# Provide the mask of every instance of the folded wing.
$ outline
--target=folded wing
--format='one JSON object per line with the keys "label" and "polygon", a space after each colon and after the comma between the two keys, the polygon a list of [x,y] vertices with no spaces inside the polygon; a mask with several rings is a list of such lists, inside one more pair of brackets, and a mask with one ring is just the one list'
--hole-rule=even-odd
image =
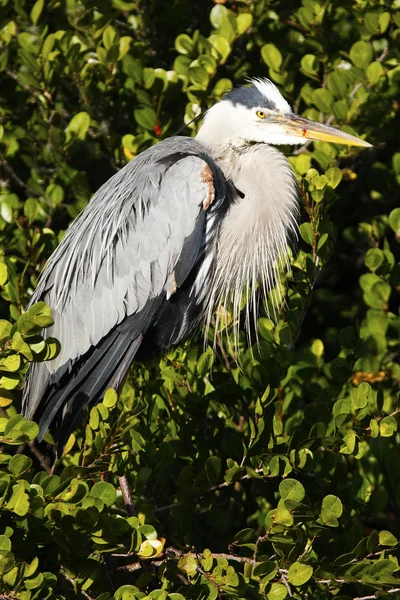
{"label": "folded wing", "polygon": [[23,411],[28,418],[40,418],[41,437],[56,415],[65,421],[67,413],[70,429],[77,413],[89,402],[98,401],[107,387],[119,385],[138,349],[145,334],[163,303],[168,302],[174,291],[174,283],[180,287],[200,258],[200,250],[204,245],[208,217],[203,208],[209,189],[200,174],[207,163],[212,169],[216,191],[214,210],[226,201],[226,185],[222,175],[199,143],[189,138],[170,138],[143,153],[108,181],[94,196],[88,206],[72,225],[44,271],[31,303],[42,300],[49,304],[53,311],[54,325],[45,331],[47,336],[57,337],[61,344],[60,354],[52,361],[31,364],[27,375],[23,400]]}

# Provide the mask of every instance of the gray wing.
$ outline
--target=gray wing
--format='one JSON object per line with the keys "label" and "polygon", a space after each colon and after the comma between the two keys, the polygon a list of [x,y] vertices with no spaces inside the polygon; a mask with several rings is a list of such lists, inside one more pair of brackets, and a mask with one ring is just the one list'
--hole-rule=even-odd
{"label": "gray wing", "polygon": [[23,407],[28,419],[33,416],[54,373],[77,359],[102,340],[127,317],[134,314],[143,315],[157,298],[168,296],[170,280],[185,244],[194,231],[208,193],[208,186],[202,181],[201,173],[208,159],[199,143],[187,138],[171,138],[146,151],[109,180],[96,194],[80,217],[74,222],[51,259],[40,281],[32,303],[42,299],[52,307],[54,325],[45,331],[47,336],[57,337],[61,344],[61,352],[55,360],[34,365],[29,373],[24,394]]}

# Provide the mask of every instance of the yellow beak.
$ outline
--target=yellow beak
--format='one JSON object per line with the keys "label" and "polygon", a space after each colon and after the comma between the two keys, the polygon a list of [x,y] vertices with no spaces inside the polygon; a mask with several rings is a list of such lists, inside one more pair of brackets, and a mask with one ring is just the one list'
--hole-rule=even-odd
{"label": "yellow beak", "polygon": [[289,135],[311,140],[323,141],[350,146],[371,147],[371,144],[350,134],[340,131],[332,127],[292,114],[283,116],[283,126]]}

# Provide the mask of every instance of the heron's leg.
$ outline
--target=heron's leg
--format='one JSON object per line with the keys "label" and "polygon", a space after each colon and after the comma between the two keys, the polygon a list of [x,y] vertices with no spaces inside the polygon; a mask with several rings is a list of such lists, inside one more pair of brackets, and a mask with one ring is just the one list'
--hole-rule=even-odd
{"label": "heron's leg", "polygon": [[207,163],[204,168],[201,172],[201,178],[202,182],[207,184],[208,188],[208,192],[207,197],[203,202],[203,210],[207,210],[214,200],[215,198],[215,191],[212,170]]}

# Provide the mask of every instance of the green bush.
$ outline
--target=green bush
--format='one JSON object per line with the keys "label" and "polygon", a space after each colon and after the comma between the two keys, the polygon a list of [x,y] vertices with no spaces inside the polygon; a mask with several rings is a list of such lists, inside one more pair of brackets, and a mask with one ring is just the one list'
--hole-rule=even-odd
{"label": "green bush", "polygon": [[[296,2],[256,0],[216,3],[210,11],[206,3],[108,0],[90,1],[0,0],[0,283],[1,287],[0,438],[0,598],[28,600],[47,598],[150,599],[161,600],[235,598],[280,600],[286,597],[322,599],[400,597],[399,555],[400,475],[398,416],[400,333],[399,301],[400,177],[399,127],[400,69],[400,5],[398,0],[304,0]],[[63,456],[53,467],[54,441],[49,432],[40,446],[35,440],[39,427],[18,414],[23,377],[28,361],[50,360],[58,350],[58,341],[41,337],[42,329],[52,324],[50,309],[41,303],[23,312],[43,266],[71,221],[105,180],[140,151],[179,130],[184,122],[188,136],[197,132],[197,115],[248,76],[270,76],[299,113],[366,137],[375,147],[363,152],[323,143],[294,151],[289,158],[299,182],[302,217],[299,246],[293,254],[291,275],[285,278],[284,301],[274,322],[264,314],[259,320],[259,344],[249,349],[243,332],[238,365],[220,337],[215,357],[200,338],[170,352],[160,363],[133,366],[120,400],[111,390],[70,439]],[[126,472],[131,485],[134,508],[126,510],[117,479]]]}

